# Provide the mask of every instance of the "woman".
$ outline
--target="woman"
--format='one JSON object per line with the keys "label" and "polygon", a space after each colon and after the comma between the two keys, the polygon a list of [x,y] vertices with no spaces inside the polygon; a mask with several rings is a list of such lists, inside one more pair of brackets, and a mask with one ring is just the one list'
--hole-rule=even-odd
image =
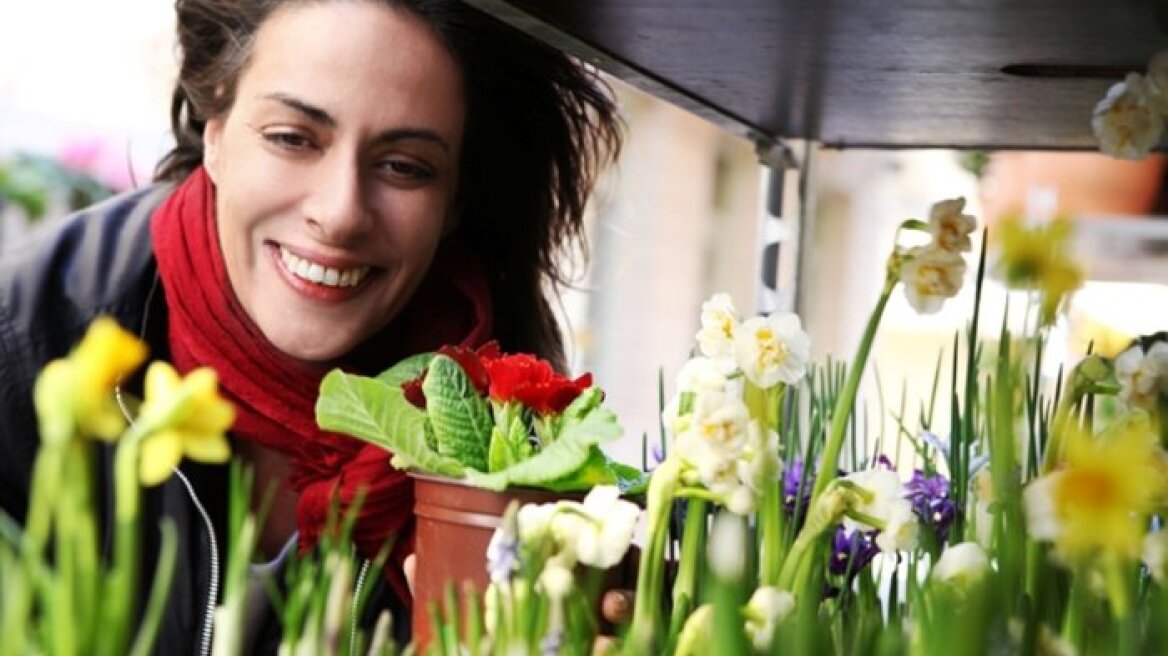
{"label": "woman", "polygon": [[[277,496],[259,542],[261,554],[271,559],[296,538],[302,550],[315,544],[334,494],[345,504],[366,489],[354,540],[368,558],[390,537],[398,540],[387,576],[399,612],[409,607],[399,563],[410,550],[411,486],[378,448],[318,431],[312,413],[320,377],[335,366],[374,373],[407,355],[453,342],[471,346],[496,338],[506,351],[532,351],[563,366],[561,340],[544,289],[563,280],[555,255],[582,235],[582,209],[599,166],[616,154],[620,141],[614,103],[594,77],[561,55],[452,0],[177,0],[182,63],[171,111],[177,147],[158,165],[157,185],[84,211],[0,266],[0,508],[24,520],[29,472],[37,441],[31,401],[32,378],[46,362],[67,352],[94,317],[107,313],[148,341],[154,358],[170,359],[180,371],[211,365],[239,415],[232,432],[236,451],[256,468],[259,491],[273,485]],[[171,480],[146,497],[144,526],[158,525],[152,516],[171,515],[184,532],[175,583],[159,643],[168,651],[207,653],[226,515],[224,468],[185,463]]]}

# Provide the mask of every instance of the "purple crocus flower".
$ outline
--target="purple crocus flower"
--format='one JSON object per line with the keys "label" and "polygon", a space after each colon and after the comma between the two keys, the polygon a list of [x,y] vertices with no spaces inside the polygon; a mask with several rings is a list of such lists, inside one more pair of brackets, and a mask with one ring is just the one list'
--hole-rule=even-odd
{"label": "purple crocus flower", "polygon": [[513,575],[519,568],[520,543],[518,537],[510,532],[501,528],[496,530],[489,543],[487,551],[487,568],[491,582],[500,583],[510,581]]}
{"label": "purple crocus flower", "polygon": [[829,563],[829,571],[836,575],[852,578],[871,562],[871,560],[881,551],[875,543],[876,531],[865,532],[858,530],[854,530],[849,533],[841,524],[835,531],[832,546],[832,551]]}
{"label": "purple crocus flower", "polygon": [[540,646],[540,652],[541,656],[556,656],[560,653],[563,646],[564,638],[564,632],[561,630],[552,630],[547,633],[541,641]]}
{"label": "purple crocus flower", "polygon": [[[810,502],[811,490],[814,483],[813,476],[805,474],[805,464],[802,458],[797,457],[785,467],[782,479],[783,509],[788,516],[796,518],[796,524],[800,523],[806,512]],[[795,516],[798,510],[798,517]]]}
{"label": "purple crocus flower", "polygon": [[926,526],[932,527],[939,541],[943,543],[947,540],[949,531],[956,514],[956,505],[949,495],[949,481],[941,475],[926,476],[919,470],[915,470],[913,477],[906,485],[906,497],[911,503],[914,511]]}

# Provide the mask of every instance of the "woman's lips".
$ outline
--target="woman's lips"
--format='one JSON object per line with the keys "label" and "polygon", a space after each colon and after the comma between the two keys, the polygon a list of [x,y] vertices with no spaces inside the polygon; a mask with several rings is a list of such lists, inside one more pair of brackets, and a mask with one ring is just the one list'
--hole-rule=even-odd
{"label": "woman's lips", "polygon": [[295,291],[313,300],[328,302],[341,302],[356,296],[364,286],[363,283],[376,273],[374,269],[367,265],[340,266],[333,262],[323,262],[298,255],[282,245],[270,244],[268,248],[275,265],[284,279]]}

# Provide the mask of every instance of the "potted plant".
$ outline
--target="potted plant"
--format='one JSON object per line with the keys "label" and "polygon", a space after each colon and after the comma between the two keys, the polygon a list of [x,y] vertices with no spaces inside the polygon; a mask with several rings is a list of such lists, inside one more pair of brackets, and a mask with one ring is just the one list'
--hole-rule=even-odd
{"label": "potted plant", "polygon": [[471,581],[481,592],[489,582],[484,553],[510,502],[547,502],[601,485],[614,485],[626,492],[645,486],[642,471],[614,462],[601,451],[600,445],[622,435],[616,416],[602,405],[603,393],[587,374],[573,380],[555,372],[549,363],[529,354],[503,354],[493,341],[476,350],[452,346],[408,358],[373,378],[333,370],[323,381],[316,411],[320,427],[377,444],[392,452],[392,464],[415,477],[416,557],[414,632],[423,644],[431,634],[425,608],[442,597],[444,587],[452,582]]}

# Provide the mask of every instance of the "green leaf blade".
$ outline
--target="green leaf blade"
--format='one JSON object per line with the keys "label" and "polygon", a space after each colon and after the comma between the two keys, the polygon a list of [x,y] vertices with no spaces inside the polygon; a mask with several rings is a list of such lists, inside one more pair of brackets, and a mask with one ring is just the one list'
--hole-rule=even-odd
{"label": "green leaf blade", "polygon": [[487,474],[471,471],[467,472],[468,481],[475,485],[494,490],[501,490],[510,485],[545,487],[555,481],[567,478],[588,463],[592,446],[619,438],[622,431],[614,413],[604,408],[594,407],[591,412],[564,425],[557,439],[534,456],[500,471]]}
{"label": "green leaf blade", "polygon": [[456,361],[444,355],[437,355],[431,361],[423,386],[423,392],[427,400],[427,410],[440,454],[457,460],[468,467],[482,471],[488,470],[488,448],[493,425],[488,404],[479,394],[467,375]]}
{"label": "green leaf blade", "polygon": [[409,468],[456,477],[463,476],[464,466],[456,460],[436,452],[426,444],[426,414],[409,403],[399,387],[388,385],[378,379],[349,374],[335,369],[323,379],[316,407],[317,423],[322,429],[346,434],[389,450],[393,455],[392,464],[401,469]]}

